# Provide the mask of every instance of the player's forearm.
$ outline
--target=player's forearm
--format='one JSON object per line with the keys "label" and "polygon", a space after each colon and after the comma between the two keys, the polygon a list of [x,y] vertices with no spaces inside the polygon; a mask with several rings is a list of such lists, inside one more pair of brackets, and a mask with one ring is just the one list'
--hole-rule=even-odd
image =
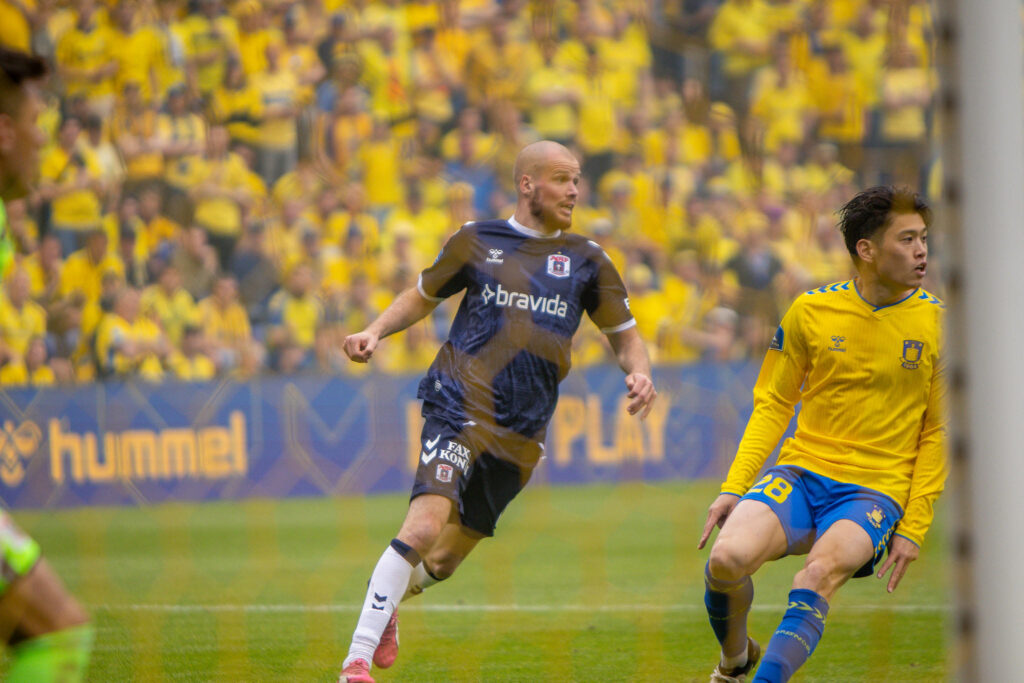
{"label": "player's forearm", "polygon": [[437,304],[424,298],[415,287],[403,291],[382,314],[366,329],[380,339],[405,329],[426,316],[435,308]]}
{"label": "player's forearm", "polygon": [[941,366],[937,370],[932,382],[928,405],[918,445],[918,454],[915,460],[908,500],[898,533],[920,545],[932,521],[934,504],[942,492],[948,472],[948,462],[946,450],[945,387],[944,375]]}
{"label": "player's forearm", "polygon": [[610,342],[616,355],[619,366],[627,375],[637,373],[651,377],[651,372],[649,356],[646,347],[635,326],[626,330],[608,336]]}
{"label": "player's forearm", "polygon": [[945,452],[944,429],[941,428],[922,437],[921,444],[913,472],[909,496],[904,515],[897,532],[920,545],[933,520],[935,503],[943,491],[948,471],[948,464]]}

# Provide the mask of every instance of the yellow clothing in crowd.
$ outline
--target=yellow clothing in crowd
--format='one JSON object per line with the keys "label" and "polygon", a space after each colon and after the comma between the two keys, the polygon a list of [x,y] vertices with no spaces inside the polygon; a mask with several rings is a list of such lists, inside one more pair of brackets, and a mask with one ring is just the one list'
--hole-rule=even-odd
{"label": "yellow clothing in crowd", "polygon": [[252,334],[248,314],[243,306],[237,302],[230,304],[225,308],[221,308],[212,297],[208,297],[197,303],[197,314],[198,326],[202,329],[205,336],[219,346],[239,350],[251,341]]}
{"label": "yellow clothing in crowd", "polygon": [[6,296],[0,294],[0,341],[11,351],[19,357],[23,357],[28,349],[29,342],[33,337],[45,335],[47,318],[45,308],[30,300],[24,302],[20,309],[15,307]]}
{"label": "yellow clothing in crowd", "polygon": [[62,297],[77,292],[82,294],[86,302],[98,302],[102,292],[102,280],[105,273],[114,272],[123,278],[125,273],[124,264],[118,256],[108,252],[99,263],[92,260],[85,249],[80,249],[69,256],[66,261],[62,272],[59,290]]}
{"label": "yellow clothing in crowd", "polygon": [[9,362],[0,368],[0,386],[30,385],[35,386],[53,386],[56,382],[56,378],[52,369],[47,365],[41,365],[31,372],[23,362],[17,362]]}
{"label": "yellow clothing in crowd", "polygon": [[175,378],[184,381],[206,381],[212,379],[216,376],[216,366],[210,358],[202,354],[197,354],[190,357],[180,352],[173,352],[169,357],[167,362],[169,369]]}
{"label": "yellow clothing in crowd", "polygon": [[54,227],[83,231],[100,226],[101,210],[99,198],[87,183],[98,180],[101,174],[100,168],[95,158],[86,150],[76,150],[70,153],[58,145],[52,145],[45,154],[41,162],[40,171],[41,180],[46,183],[51,183],[59,189],[67,191],[53,199],[51,203],[51,220]]}
{"label": "yellow clothing in crowd", "polygon": [[151,351],[139,354],[128,354],[126,346],[134,344],[154,344],[161,338],[161,332],[154,322],[143,316],[137,317],[134,322],[129,322],[117,314],[111,313],[104,316],[96,331],[95,352],[100,368],[105,372],[120,376],[137,375],[148,381],[159,381],[163,376],[163,366],[158,356]]}

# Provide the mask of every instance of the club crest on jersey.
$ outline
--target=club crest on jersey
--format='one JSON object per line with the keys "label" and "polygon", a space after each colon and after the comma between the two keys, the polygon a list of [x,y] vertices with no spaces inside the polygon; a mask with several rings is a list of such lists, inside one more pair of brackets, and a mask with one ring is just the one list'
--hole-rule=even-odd
{"label": "club crest on jersey", "polygon": [[913,370],[919,367],[923,353],[924,342],[915,340],[903,340],[903,349],[901,363],[904,368]]}
{"label": "club crest on jersey", "polygon": [[448,483],[452,481],[453,471],[453,467],[450,465],[441,463],[437,465],[436,474],[436,479],[443,483]]}
{"label": "club crest on jersey", "polygon": [[547,274],[554,277],[561,278],[566,278],[570,276],[570,270],[571,262],[570,257],[560,254],[553,254],[548,256],[547,263]]}

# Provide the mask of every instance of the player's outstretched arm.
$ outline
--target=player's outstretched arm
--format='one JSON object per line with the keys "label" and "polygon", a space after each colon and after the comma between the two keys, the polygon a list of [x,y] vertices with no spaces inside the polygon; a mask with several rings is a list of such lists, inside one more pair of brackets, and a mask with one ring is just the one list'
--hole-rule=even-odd
{"label": "player's outstretched arm", "polygon": [[343,343],[343,348],[347,356],[353,361],[363,363],[368,362],[381,339],[389,335],[403,330],[428,315],[436,306],[437,302],[426,300],[414,286],[401,293],[384,312],[363,331],[347,336]]}
{"label": "player's outstretched arm", "polygon": [[721,528],[729,515],[738,503],[740,499],[737,495],[726,493],[719,495],[709,508],[707,517],[701,537],[698,545],[698,549],[703,549],[715,526]]}
{"label": "player's outstretched arm", "polygon": [[887,586],[887,590],[890,594],[895,590],[911,563],[917,559],[919,552],[918,546],[909,539],[896,535],[893,540],[886,559],[876,576],[881,580],[892,567],[892,573]]}
{"label": "player's outstretched arm", "polygon": [[641,419],[645,419],[650,412],[657,393],[651,378],[650,362],[645,345],[635,326],[622,331],[607,335],[620,366],[626,374],[625,382],[628,391],[627,397],[632,399],[626,408],[632,416],[640,412]]}

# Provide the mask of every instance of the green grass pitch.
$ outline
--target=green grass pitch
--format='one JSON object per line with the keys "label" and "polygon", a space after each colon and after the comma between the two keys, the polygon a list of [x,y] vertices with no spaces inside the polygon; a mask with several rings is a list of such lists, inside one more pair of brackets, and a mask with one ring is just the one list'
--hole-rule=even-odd
{"label": "green grass pitch", "polygon": [[[406,495],[364,497],[192,504],[17,513],[16,520],[40,541],[52,563],[94,616],[97,636],[89,681],[333,681],[345,654],[370,571],[404,516]],[[568,486],[531,485],[509,508],[494,539],[483,542],[453,578],[401,607],[401,653],[394,668],[375,672],[378,681],[707,681],[718,651],[704,614],[702,572],[707,553],[694,547],[717,485],[710,482]],[[882,582],[870,577],[849,582],[834,601],[822,644],[794,681],[940,681],[949,677],[950,581],[945,534],[937,527],[896,594],[887,595]],[[802,560],[789,557],[766,567],[756,577],[751,633],[765,644],[782,614],[791,578]]]}

